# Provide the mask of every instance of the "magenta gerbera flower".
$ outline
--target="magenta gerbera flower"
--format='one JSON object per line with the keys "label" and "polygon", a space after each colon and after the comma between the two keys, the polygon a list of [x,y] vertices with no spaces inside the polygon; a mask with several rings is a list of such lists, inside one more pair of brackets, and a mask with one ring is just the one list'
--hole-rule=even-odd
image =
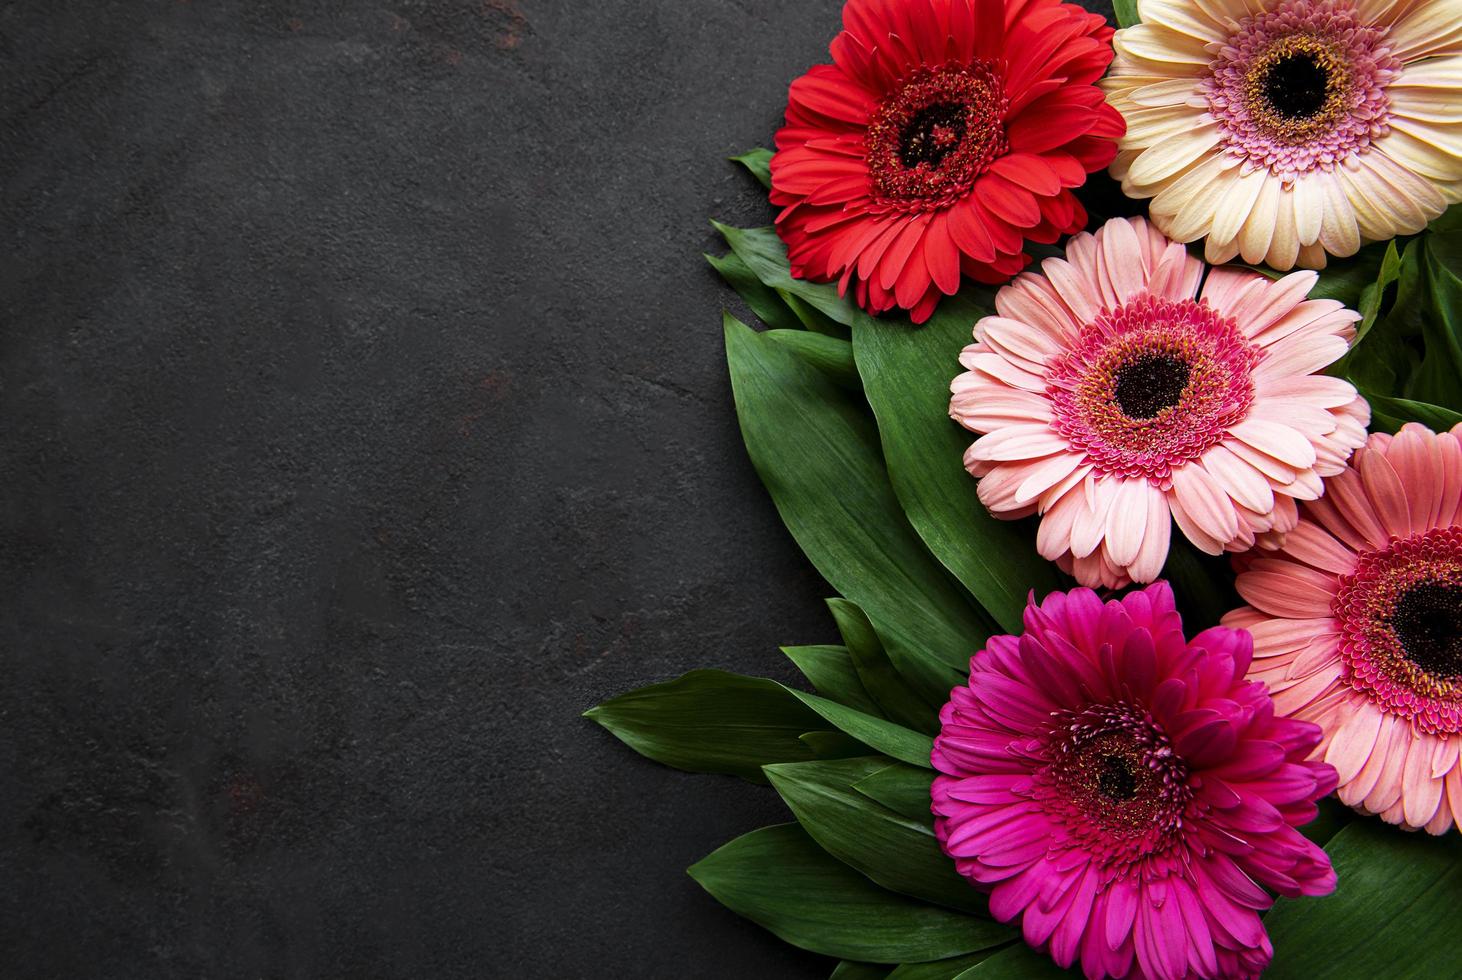
{"label": "magenta gerbera flower", "polygon": [[1335,888],[1328,855],[1293,829],[1316,816],[1315,801],[1336,788],[1333,768],[1307,758],[1322,736],[1317,725],[1277,717],[1264,685],[1244,680],[1253,648],[1248,632],[1217,627],[1186,641],[1170,587],[1162,582],[1105,604],[1089,589],[1054,594],[1027,608],[1023,636],[996,636],[972,659],[969,685],[953,689],[934,747],[932,801],[937,836],[961,874],[990,893],[991,912],[1002,922],[1020,917],[1025,939],[1067,968],[1079,959],[1087,978],[1256,977],[1273,956],[1260,916],[1274,897],[1326,894]]}
{"label": "magenta gerbera flower", "polygon": [[1359,314],[1330,299],[1306,300],[1317,274],[1297,272],[1275,282],[1250,270],[1206,266],[1141,219],[1112,219],[1096,232],[1073,236],[1062,259],[1046,259],[1040,276],[1025,273],[995,296],[996,313],[975,325],[976,342],[960,354],[966,371],[953,381],[950,415],[967,428],[983,435],[967,451],[964,464],[979,481],[979,499],[998,517],[1010,519],[1042,514],[1036,548],[1087,586],[1152,582],[1165,565],[1173,522],[1190,541],[1209,554],[1246,550],[1261,536],[1284,534],[1297,520],[1296,500],[1319,496],[1322,477],[1340,472],[1352,451],[1363,443],[1370,408],[1348,382],[1318,373],[1347,352]]}

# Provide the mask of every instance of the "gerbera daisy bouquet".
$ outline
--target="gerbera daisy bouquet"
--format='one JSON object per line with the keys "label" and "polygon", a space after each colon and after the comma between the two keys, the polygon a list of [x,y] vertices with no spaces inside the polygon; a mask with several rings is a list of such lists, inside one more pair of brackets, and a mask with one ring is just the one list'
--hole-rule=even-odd
{"label": "gerbera daisy bouquet", "polygon": [[1462,3],[1434,0],[1117,0],[1117,23],[1060,0],[848,0],[827,61],[792,81],[775,147],[734,157],[769,193],[768,228],[716,227],[730,250],[709,260],[741,301],[723,324],[734,405],[749,456],[789,530],[831,590],[829,635],[781,650],[801,677],[788,683],[705,668],[610,699],[587,714],[640,754],[681,769],[768,783],[787,805],[788,820],[732,840],[689,870],[709,895],[789,943],[828,957],[836,980],[1462,976],[1462,671],[1462,211]]}

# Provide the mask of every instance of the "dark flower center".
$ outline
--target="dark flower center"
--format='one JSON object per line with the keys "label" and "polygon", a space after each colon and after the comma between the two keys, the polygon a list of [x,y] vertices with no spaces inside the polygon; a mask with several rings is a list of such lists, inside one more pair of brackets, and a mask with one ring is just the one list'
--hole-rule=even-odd
{"label": "dark flower center", "polygon": [[1391,626],[1407,659],[1432,676],[1447,680],[1462,678],[1462,586],[1445,582],[1426,581],[1410,586],[1398,599],[1391,617]]}
{"label": "dark flower center", "polygon": [[1191,366],[1183,360],[1170,354],[1145,354],[1121,366],[1115,374],[1115,399],[1122,413],[1132,419],[1151,419],[1163,410],[1178,404],[1189,382]]}
{"label": "dark flower center", "polygon": [[1325,106],[1329,94],[1330,82],[1329,72],[1312,50],[1299,50],[1282,56],[1271,63],[1262,78],[1261,87],[1264,98],[1279,117],[1292,121],[1305,121],[1320,113]]}
{"label": "dark flower center", "polygon": [[922,163],[936,169],[948,154],[956,148],[966,132],[966,110],[964,106],[952,103],[934,103],[918,111],[904,126],[899,137],[899,157],[904,167],[913,168]]}
{"label": "dark flower center", "polygon": [[1098,787],[1101,794],[1113,802],[1125,802],[1133,799],[1137,793],[1137,779],[1129,759],[1121,755],[1109,754],[1101,757],[1097,778]]}
{"label": "dark flower center", "polygon": [[1335,136],[1336,128],[1349,113],[1357,77],[1346,50],[1331,39],[1310,33],[1296,33],[1281,37],[1268,46],[1249,66],[1243,85],[1243,102],[1250,121],[1266,139],[1292,146],[1308,145],[1320,137]]}
{"label": "dark flower center", "polygon": [[1359,553],[1354,571],[1339,578],[1331,608],[1341,632],[1339,646],[1346,683],[1385,711],[1424,733],[1454,735],[1462,731],[1462,526],[1449,525],[1390,540],[1384,547]]}
{"label": "dark flower center", "polygon": [[1007,148],[1003,120],[1008,102],[1003,93],[1001,78],[993,63],[978,61],[968,64],[951,63],[938,68],[918,68],[889,93],[872,116],[865,138],[871,192],[877,207],[908,211],[926,211],[950,206],[968,192],[976,180]]}

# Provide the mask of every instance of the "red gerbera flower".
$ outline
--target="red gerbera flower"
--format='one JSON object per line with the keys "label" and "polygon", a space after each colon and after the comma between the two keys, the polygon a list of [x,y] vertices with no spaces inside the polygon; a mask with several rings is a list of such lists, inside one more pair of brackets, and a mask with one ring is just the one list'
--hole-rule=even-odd
{"label": "red gerbera flower", "polygon": [[1111,31],[1102,17],[1060,0],[849,0],[844,9],[844,29],[829,47],[834,64],[815,66],[791,85],[785,126],[777,133],[770,199],[783,209],[776,220],[795,276],[816,281],[838,280],[842,293],[852,284],[858,304],[876,315],[896,305],[923,323],[942,295],[956,293],[962,273],[987,284],[1006,281],[1031,261],[1022,251],[1023,239],[1046,243],[1085,227],[1086,214],[1069,190],[1112,161],[1125,124],[1096,85],[1112,58]]}

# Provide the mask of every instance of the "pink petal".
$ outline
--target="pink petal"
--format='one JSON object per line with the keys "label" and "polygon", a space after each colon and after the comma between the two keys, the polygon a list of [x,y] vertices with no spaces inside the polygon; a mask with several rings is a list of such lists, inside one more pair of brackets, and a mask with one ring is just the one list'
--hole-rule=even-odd
{"label": "pink petal", "polygon": [[1371,451],[1359,455],[1358,467],[1367,495],[1381,521],[1382,526],[1393,535],[1404,537],[1410,534],[1411,520],[1408,507],[1406,490],[1395,470],[1383,453]]}
{"label": "pink petal", "polygon": [[1346,575],[1355,569],[1357,557],[1355,553],[1341,544],[1331,535],[1310,521],[1302,521],[1285,536],[1284,552],[1320,570],[1338,575]]}
{"label": "pink petal", "polygon": [[1305,469],[1314,465],[1316,458],[1314,446],[1301,433],[1279,422],[1250,418],[1231,428],[1230,434],[1248,445],[1297,469]]}
{"label": "pink petal", "polygon": [[[1149,496],[1162,494],[1145,480],[1129,479],[1120,483],[1107,517],[1105,543],[1109,558],[1118,566],[1127,566],[1133,562],[1140,551],[1146,529],[1148,509],[1147,501]],[[1132,242],[1132,249],[1136,248],[1135,235]]]}
{"label": "pink petal", "polygon": [[1431,758],[1434,748],[1432,741],[1433,736],[1414,736],[1408,751],[1403,777],[1403,788],[1402,799],[1407,825],[1419,828],[1428,823],[1434,816],[1444,788],[1443,781],[1431,776]]}
{"label": "pink petal", "polygon": [[1191,464],[1174,470],[1172,476],[1173,492],[1187,514],[1206,535],[1215,540],[1226,543],[1238,533],[1238,519],[1230,500],[1213,478],[1199,464]]}
{"label": "pink petal", "polygon": [[1067,449],[1067,441],[1047,425],[1043,424],[1013,426],[985,435],[975,442],[967,457],[974,460],[1007,461],[1042,458]]}
{"label": "pink petal", "polygon": [[1381,725],[1382,713],[1369,704],[1362,702],[1357,705],[1354,713],[1334,735],[1325,753],[1325,761],[1335,767],[1341,784],[1348,783],[1358,776],[1374,749]]}

